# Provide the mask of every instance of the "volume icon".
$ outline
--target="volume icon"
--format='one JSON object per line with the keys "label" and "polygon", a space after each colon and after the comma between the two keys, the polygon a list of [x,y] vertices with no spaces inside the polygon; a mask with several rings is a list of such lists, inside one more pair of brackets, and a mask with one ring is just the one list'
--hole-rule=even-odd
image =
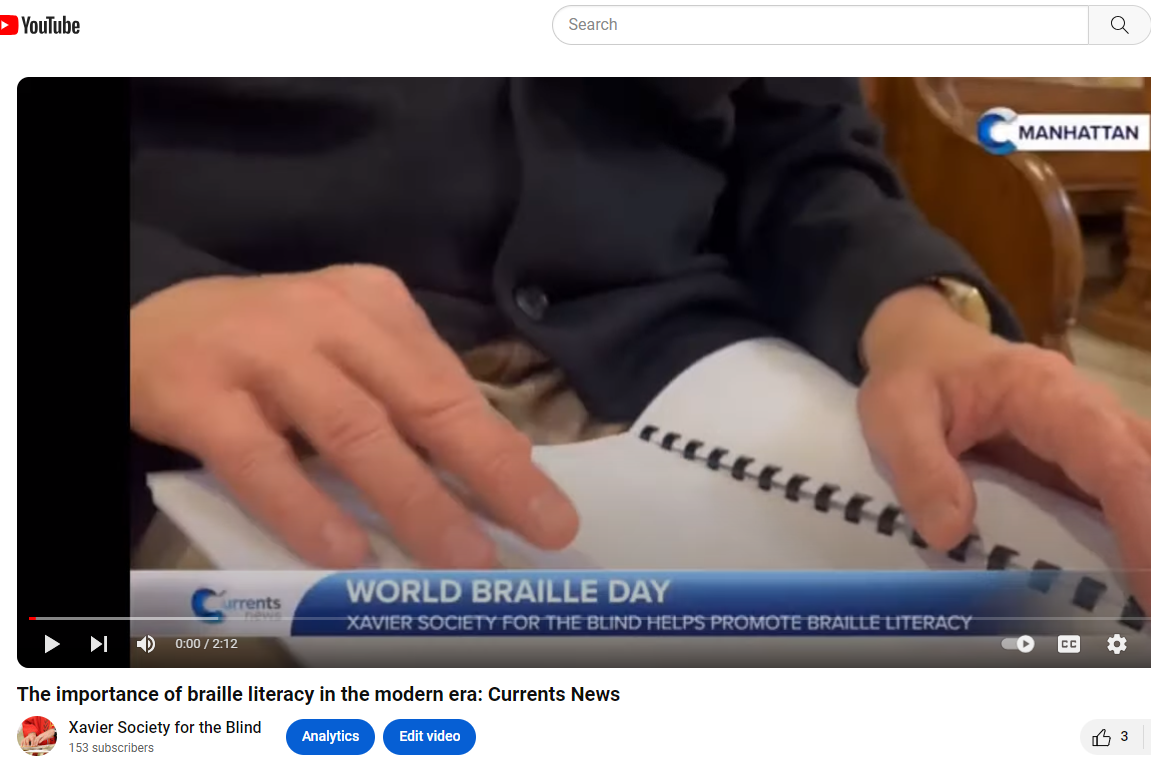
{"label": "volume icon", "polygon": [[152,636],[148,635],[137,641],[136,646],[147,653],[151,653],[155,647],[155,641]]}

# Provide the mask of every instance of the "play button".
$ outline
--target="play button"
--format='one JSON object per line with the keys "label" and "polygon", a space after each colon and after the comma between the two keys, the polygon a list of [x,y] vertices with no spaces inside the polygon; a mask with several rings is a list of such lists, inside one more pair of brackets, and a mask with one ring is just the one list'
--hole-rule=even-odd
{"label": "play button", "polygon": [[6,29],[9,26],[7,22],[0,20],[0,30]]}
{"label": "play button", "polygon": [[49,636],[45,635],[44,638],[44,651],[45,653],[49,652],[61,644]]}
{"label": "play button", "polygon": [[1020,637],[1016,641],[1016,647],[1020,652],[1029,653],[1035,648],[1035,640],[1029,636],[1025,635]]}

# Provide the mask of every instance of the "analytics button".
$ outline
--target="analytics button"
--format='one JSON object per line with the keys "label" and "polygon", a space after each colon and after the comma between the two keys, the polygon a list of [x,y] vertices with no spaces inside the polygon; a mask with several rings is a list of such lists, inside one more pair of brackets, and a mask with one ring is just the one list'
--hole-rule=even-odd
{"label": "analytics button", "polygon": [[476,743],[476,732],[468,722],[458,719],[404,719],[392,721],[383,731],[382,740],[389,751],[397,755],[461,755],[470,751]]}
{"label": "analytics button", "polygon": [[362,755],[370,750],[375,740],[375,732],[371,725],[364,720],[354,719],[300,719],[288,726],[286,737],[289,748],[298,755]]}

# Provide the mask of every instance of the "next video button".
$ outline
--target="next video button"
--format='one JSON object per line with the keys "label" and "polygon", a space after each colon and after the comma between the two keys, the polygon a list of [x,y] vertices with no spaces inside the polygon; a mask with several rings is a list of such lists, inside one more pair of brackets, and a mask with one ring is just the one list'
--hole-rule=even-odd
{"label": "next video button", "polygon": [[298,755],[363,755],[371,749],[375,740],[374,728],[364,720],[356,719],[300,719],[291,724],[287,730],[286,738],[289,748]]}
{"label": "next video button", "polygon": [[397,755],[461,755],[470,751],[476,743],[476,731],[468,722],[458,719],[401,719],[392,721],[383,731],[382,740],[389,751]]}

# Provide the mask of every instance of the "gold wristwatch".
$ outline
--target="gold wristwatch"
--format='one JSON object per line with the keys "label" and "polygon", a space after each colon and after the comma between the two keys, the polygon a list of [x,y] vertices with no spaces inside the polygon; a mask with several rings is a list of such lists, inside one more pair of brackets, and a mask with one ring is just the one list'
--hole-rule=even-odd
{"label": "gold wristwatch", "polygon": [[[978,288],[957,279],[948,277],[938,277],[925,281],[926,285],[935,289],[944,297],[959,316],[988,332],[992,330],[993,325],[990,309]],[[865,373],[869,369],[861,340],[857,353],[858,359]]]}
{"label": "gold wristwatch", "polygon": [[931,280],[929,284],[936,288],[948,301],[958,314],[965,319],[990,332],[992,328],[992,319],[989,307],[979,290],[973,286],[956,279],[947,277],[939,277]]}

